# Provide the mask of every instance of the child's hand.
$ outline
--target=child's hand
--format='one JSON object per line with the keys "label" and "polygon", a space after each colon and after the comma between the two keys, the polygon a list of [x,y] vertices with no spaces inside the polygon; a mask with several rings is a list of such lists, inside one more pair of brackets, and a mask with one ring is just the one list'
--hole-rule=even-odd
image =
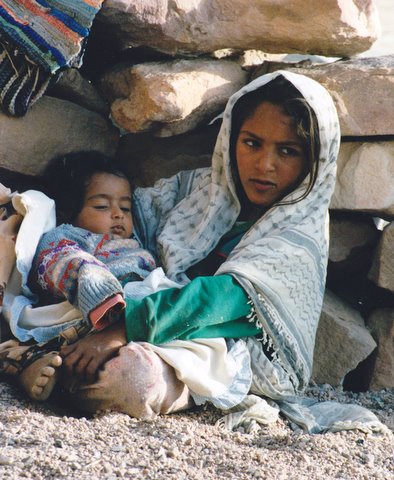
{"label": "child's hand", "polygon": [[63,365],[68,375],[75,376],[88,383],[92,383],[96,381],[99,369],[111,358],[117,355],[119,349],[127,343],[124,323],[118,323],[100,332],[95,332],[79,340],[73,344],[62,346],[60,354],[63,359]]}

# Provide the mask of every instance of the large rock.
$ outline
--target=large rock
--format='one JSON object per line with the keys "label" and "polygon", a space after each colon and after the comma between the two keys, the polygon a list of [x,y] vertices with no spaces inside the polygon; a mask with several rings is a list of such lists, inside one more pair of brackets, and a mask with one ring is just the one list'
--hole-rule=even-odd
{"label": "large rock", "polygon": [[72,102],[94,112],[102,114],[106,116],[109,114],[109,106],[101,96],[95,87],[90,81],[83,77],[79,70],[75,68],[67,68],[59,74],[56,82],[50,85],[46,92],[47,95]]}
{"label": "large rock", "polygon": [[119,137],[118,133],[108,120],[104,119],[101,115],[85,109],[73,103],[58,99],[44,96],[30,109],[24,117],[18,118],[10,117],[0,113],[0,167],[11,171],[23,173],[27,175],[39,175],[52,157],[63,153],[81,150],[97,150],[112,156],[116,150]]}
{"label": "large rock", "polygon": [[217,136],[219,126],[216,121],[215,124],[203,127],[192,132],[179,135],[175,137],[154,138],[149,134],[142,133],[138,134],[128,134],[121,137],[117,154],[118,159],[134,186],[151,186],[156,181],[162,178],[166,178],[176,174],[180,171],[210,166],[213,151]]}
{"label": "large rock", "polygon": [[111,116],[115,123],[123,130],[134,133],[152,130],[156,135],[163,136],[177,135],[193,129],[201,123],[209,119],[221,111],[230,95],[243,86],[247,80],[247,74],[236,62],[225,60],[181,60],[170,62],[156,62],[141,64],[130,67],[120,67],[104,75],[101,82],[104,93],[111,102]]}
{"label": "large rock", "polygon": [[287,69],[310,77],[316,80],[326,87],[331,94],[336,105],[340,122],[342,136],[361,136],[394,135],[394,54],[380,57],[363,58],[305,67],[302,61],[299,66],[290,65],[282,62],[272,62],[257,68],[253,74],[253,78],[259,75],[280,69]]}
{"label": "large rock", "polygon": [[369,389],[374,390],[380,390],[384,388],[394,388],[394,308],[386,308],[377,310],[369,317],[367,322],[372,334],[378,345],[377,352],[376,352],[371,374]]}
{"label": "large rock", "polygon": [[311,53],[332,56],[349,56],[368,50],[380,33],[380,25],[376,7],[373,1],[343,0],[326,0],[317,6],[303,0],[288,0],[284,2],[274,2],[270,0],[175,0],[106,0],[99,15],[100,20],[107,23],[123,48],[138,46],[147,46],[173,55],[182,53],[201,54],[225,48],[232,48],[241,50],[254,49],[278,53],[289,52]]}
{"label": "large rock", "polygon": [[359,291],[361,287],[360,283],[367,275],[371,267],[373,255],[378,242],[380,233],[375,226],[371,218],[361,215],[352,215],[348,213],[341,213],[331,212],[330,221],[330,229],[329,260],[327,274],[327,286],[335,293],[340,293],[346,296],[347,300],[353,299],[350,303],[353,304],[354,299],[360,298]]}
{"label": "large rock", "polygon": [[330,219],[330,234],[329,259],[331,262],[338,263],[348,261],[353,261],[356,259],[364,260],[366,252],[372,252],[373,247],[377,244],[378,232],[375,226],[371,220],[364,217],[356,218],[353,216],[344,216],[336,217],[332,215]]}
{"label": "large rock", "polygon": [[394,239],[394,222],[391,222],[383,231],[378,247],[375,253],[371,269],[368,276],[375,284],[394,293],[394,257],[393,253]]}
{"label": "large rock", "polygon": [[324,299],[323,308],[317,332],[314,354],[314,361],[312,379],[317,383],[328,383],[334,386],[340,386],[346,374],[351,371],[376,348],[376,343],[367,329],[360,314],[340,300],[337,296],[327,290]]}
{"label": "large rock", "polygon": [[[330,206],[333,209],[370,213],[380,217],[392,218],[394,214],[394,141],[383,142],[356,142],[342,143],[338,160],[337,182]],[[388,123],[393,117],[394,106],[390,116],[386,117]]]}

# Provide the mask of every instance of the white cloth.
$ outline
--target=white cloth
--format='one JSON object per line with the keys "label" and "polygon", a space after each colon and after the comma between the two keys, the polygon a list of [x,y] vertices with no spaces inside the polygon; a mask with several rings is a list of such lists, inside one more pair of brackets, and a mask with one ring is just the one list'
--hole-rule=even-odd
{"label": "white cloth", "polygon": [[158,291],[169,288],[181,288],[182,285],[167,278],[162,268],[158,267],[151,272],[146,278],[141,281],[135,282],[128,282],[124,287],[124,293],[126,298],[129,297],[138,300]]}
{"label": "white cloth", "polygon": [[27,280],[37,245],[42,234],[55,227],[56,223],[55,205],[53,200],[49,198],[41,192],[33,190],[29,190],[22,193],[15,193],[11,194],[12,203],[17,212],[24,217],[17,236],[15,248],[16,252],[16,266],[13,271],[5,292],[3,310],[4,317],[9,324],[12,333],[21,341],[28,341],[31,337],[20,324],[22,317],[26,318],[29,316],[28,312],[24,312],[25,307],[29,306],[35,301],[35,297],[27,286]]}
{"label": "white cloth", "polygon": [[232,408],[237,398],[239,403],[245,396],[249,390],[251,382],[251,376],[249,372],[249,362],[245,352],[245,345],[241,342],[234,343],[229,349],[224,339],[220,338],[198,339],[190,341],[175,340],[163,345],[144,344],[155,352],[167,363],[175,369],[177,378],[187,385],[196,404],[200,405],[208,401],[221,408]]}

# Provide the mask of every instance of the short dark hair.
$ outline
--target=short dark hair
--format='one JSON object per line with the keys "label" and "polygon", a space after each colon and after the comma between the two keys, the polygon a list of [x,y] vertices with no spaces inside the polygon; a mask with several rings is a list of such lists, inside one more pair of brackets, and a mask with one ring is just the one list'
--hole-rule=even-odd
{"label": "short dark hair", "polygon": [[97,151],[77,151],[54,157],[48,165],[44,173],[43,178],[45,185],[45,193],[55,200],[58,223],[73,223],[75,219],[83,207],[86,190],[93,175],[99,173],[107,173],[128,180],[127,176],[111,157]]}
{"label": "short dark hair", "polygon": [[239,176],[236,161],[235,149],[238,136],[244,122],[253,115],[260,104],[264,102],[269,102],[282,108],[285,114],[289,116],[293,119],[297,134],[303,143],[308,164],[307,170],[310,175],[310,180],[306,189],[301,196],[291,203],[298,202],[307,196],[312,189],[316,181],[319,163],[320,145],[318,121],[314,111],[294,85],[283,76],[279,76],[257,89],[246,94],[237,101],[233,108],[230,141],[230,152],[235,184],[239,183]]}

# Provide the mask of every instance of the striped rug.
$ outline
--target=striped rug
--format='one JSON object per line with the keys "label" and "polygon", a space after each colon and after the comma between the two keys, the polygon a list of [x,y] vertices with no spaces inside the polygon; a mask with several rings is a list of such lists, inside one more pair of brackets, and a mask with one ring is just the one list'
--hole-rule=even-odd
{"label": "striped rug", "polygon": [[52,74],[62,67],[68,66],[72,61],[77,59],[82,49],[84,40],[88,35],[94,18],[101,7],[103,0],[0,0],[0,35],[17,48],[33,62]]}

